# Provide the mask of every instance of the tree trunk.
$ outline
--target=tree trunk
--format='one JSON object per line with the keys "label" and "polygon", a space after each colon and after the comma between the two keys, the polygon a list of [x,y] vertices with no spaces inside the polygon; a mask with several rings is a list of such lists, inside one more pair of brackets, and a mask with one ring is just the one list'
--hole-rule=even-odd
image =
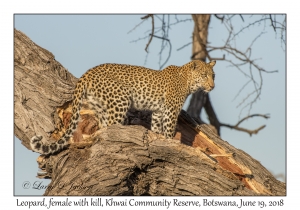
{"label": "tree trunk", "polygon": [[[208,28],[210,20],[210,15],[192,15],[194,21],[193,42],[192,55],[191,60],[201,60],[205,62],[207,57],[207,53],[206,49],[208,33]],[[204,123],[200,118],[202,108],[204,107],[209,119],[211,125],[218,135],[220,135],[220,123],[218,120],[210,101],[209,95],[202,92],[197,92],[192,95],[189,106],[188,105],[187,113],[191,116],[197,119],[200,124]]]}
{"label": "tree trunk", "polygon": [[[172,139],[165,139],[162,135],[156,134],[148,130],[151,116],[149,112],[132,111],[128,114],[127,125],[115,125],[99,130],[93,114],[85,104],[80,112],[81,120],[72,140],[73,142],[69,148],[57,154],[46,157],[41,155],[38,159],[38,163],[43,172],[39,173],[39,177],[52,179],[44,195],[286,195],[286,185],[276,179],[258,162],[242,151],[235,148],[215,135],[207,125],[200,125],[183,110],[179,116],[176,137]],[[15,134],[29,150],[29,140],[33,135],[38,134],[50,139],[57,140],[67,126],[70,116],[70,103],[73,89],[77,79],[73,76],[56,61],[51,53],[36,45],[20,31],[15,30],[14,38],[15,48],[14,62],[15,66],[15,92],[14,96],[15,114]]]}

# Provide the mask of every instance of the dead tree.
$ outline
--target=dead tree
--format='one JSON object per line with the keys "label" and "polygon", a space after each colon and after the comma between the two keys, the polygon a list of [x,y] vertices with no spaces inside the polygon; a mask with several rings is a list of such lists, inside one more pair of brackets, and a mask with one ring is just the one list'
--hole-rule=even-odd
{"label": "dead tree", "polygon": [[[205,123],[200,116],[202,110],[204,109],[207,115],[211,127],[220,135],[220,127],[224,127],[248,133],[249,135],[256,134],[265,127],[265,124],[253,130],[241,127],[240,124],[247,119],[254,117],[262,117],[267,119],[271,116],[267,114],[250,114],[253,105],[259,98],[261,94],[263,81],[263,74],[277,72],[277,70],[269,71],[258,65],[255,59],[252,58],[252,45],[265,32],[262,32],[253,39],[246,50],[235,47],[235,38],[245,30],[253,26],[264,24],[266,28],[267,22],[273,28],[276,36],[280,36],[282,47],[284,50],[285,46],[286,18],[281,22],[276,19],[276,15],[259,15],[260,19],[251,22],[236,32],[231,21],[235,17],[241,18],[244,22],[244,15],[221,15],[199,14],[191,14],[192,18],[183,19],[179,19],[177,15],[171,15],[175,17],[175,22],[170,21],[170,15],[154,15],[150,14],[140,18],[144,21],[151,18],[151,32],[148,36],[132,41],[134,42],[149,38],[145,48],[146,52],[153,38],[159,38],[162,42],[159,54],[159,59],[160,69],[165,65],[171,56],[172,48],[171,42],[169,39],[169,29],[174,25],[188,21],[193,21],[194,25],[194,29],[192,33],[192,41],[176,50],[180,50],[188,45],[192,44],[192,60],[221,60],[230,64],[230,66],[240,71],[247,79],[245,83],[238,92],[236,96],[237,98],[247,85],[252,84],[255,89],[244,97],[237,107],[241,109],[239,117],[244,109],[248,108],[248,114],[234,125],[220,122],[214,109],[210,99],[209,94],[205,94],[198,92],[192,94],[190,102],[186,112],[191,116],[197,119],[200,124]],[[208,42],[208,31],[211,17],[216,17],[227,30],[228,35],[224,44],[220,46],[216,46]],[[162,65],[161,63],[163,51],[169,47],[168,56]],[[211,57],[211,53],[217,53],[223,55],[219,57]],[[254,70],[258,72],[259,78],[255,79],[253,75]],[[248,72],[244,71],[243,66],[249,66]],[[159,21],[155,24],[154,16]],[[138,27],[141,23],[131,30],[130,32]]]}
{"label": "dead tree", "polygon": [[[86,106],[82,106],[80,123],[71,140],[72,144],[69,148],[57,154],[46,157],[42,155],[38,159],[39,167],[43,170],[37,176],[41,178],[51,178],[51,182],[44,195],[286,195],[286,184],[274,178],[272,174],[257,161],[244,152],[235,148],[221,139],[206,125],[200,125],[185,112],[181,112],[179,117],[176,135],[174,139],[165,139],[161,135],[153,133],[149,129],[150,114],[146,112],[138,112],[133,110],[128,114],[127,125],[115,125],[99,130],[92,111]],[[53,54],[35,44],[22,32],[14,30],[14,83],[15,87],[14,100],[14,127],[15,134],[30,151],[29,140],[33,135],[39,134],[53,141],[58,140],[70,120],[70,103],[72,99],[72,92],[77,79],[68,72],[60,63],[56,61]]]}

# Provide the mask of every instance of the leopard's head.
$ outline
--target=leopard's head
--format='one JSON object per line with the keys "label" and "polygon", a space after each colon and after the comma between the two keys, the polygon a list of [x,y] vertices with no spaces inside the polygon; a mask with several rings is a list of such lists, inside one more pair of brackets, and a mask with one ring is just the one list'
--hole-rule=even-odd
{"label": "leopard's head", "polygon": [[186,66],[190,69],[191,74],[190,83],[190,93],[193,93],[199,90],[203,90],[204,92],[208,92],[212,90],[215,86],[214,82],[215,74],[213,70],[213,68],[216,63],[216,61],[212,60],[211,62],[207,63],[204,62],[199,60],[194,60],[185,65]]}

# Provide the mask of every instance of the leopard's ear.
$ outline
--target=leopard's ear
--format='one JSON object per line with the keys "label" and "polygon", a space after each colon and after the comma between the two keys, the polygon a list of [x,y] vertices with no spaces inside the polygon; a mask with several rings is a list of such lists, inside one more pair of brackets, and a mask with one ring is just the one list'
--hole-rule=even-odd
{"label": "leopard's ear", "polygon": [[216,63],[216,61],[215,60],[211,60],[209,64],[212,68]]}
{"label": "leopard's ear", "polygon": [[190,69],[195,70],[197,66],[197,65],[195,61],[196,60],[193,60],[186,64],[186,67],[187,65]]}
{"label": "leopard's ear", "polygon": [[192,63],[191,67],[194,71],[197,67],[197,63],[195,61],[191,61]]}

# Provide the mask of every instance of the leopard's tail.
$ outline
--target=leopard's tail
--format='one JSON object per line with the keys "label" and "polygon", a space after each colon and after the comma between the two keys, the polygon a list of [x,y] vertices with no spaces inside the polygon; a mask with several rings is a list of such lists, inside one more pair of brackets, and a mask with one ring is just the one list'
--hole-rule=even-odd
{"label": "leopard's tail", "polygon": [[87,87],[83,80],[84,79],[79,79],[78,84],[77,82],[76,88],[73,95],[72,110],[72,116],[69,124],[66,130],[63,135],[58,141],[52,142],[43,140],[42,142],[43,137],[38,135],[31,138],[30,143],[32,150],[41,154],[46,155],[52,154],[60,151],[68,147],[69,145],[69,140],[75,130],[76,130],[80,115],[80,111],[82,104],[83,97],[85,96],[86,91],[86,87]]}

